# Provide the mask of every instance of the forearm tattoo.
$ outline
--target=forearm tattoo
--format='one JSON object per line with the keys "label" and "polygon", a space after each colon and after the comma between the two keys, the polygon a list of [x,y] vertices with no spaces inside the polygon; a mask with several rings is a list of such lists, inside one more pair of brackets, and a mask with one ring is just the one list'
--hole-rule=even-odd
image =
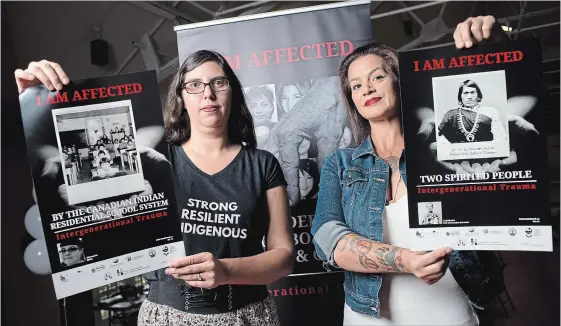
{"label": "forearm tattoo", "polygon": [[[349,240],[345,235],[338,244],[338,249],[341,253],[348,247],[351,252],[358,255],[359,262],[364,268],[371,269],[384,269],[396,271],[405,271],[405,266],[401,255],[403,248],[395,247],[393,249],[389,247],[381,247],[374,250],[374,257],[370,258],[366,256],[372,251],[373,241],[359,236]],[[376,261],[372,258],[376,257]]]}
{"label": "forearm tattoo", "polygon": [[361,255],[360,257],[359,255],[359,261],[361,265],[365,268],[375,269],[379,269],[380,266],[370,259],[365,256]]}
{"label": "forearm tattoo", "polygon": [[337,245],[337,249],[339,252],[343,252],[347,246],[348,241],[348,237],[347,236],[343,236],[339,241]]}
{"label": "forearm tattoo", "polygon": [[376,250],[376,255],[379,259],[380,263],[385,266],[389,267],[393,270],[398,271],[404,271],[405,267],[401,255],[402,248],[394,247],[392,250],[388,247],[381,247]]}

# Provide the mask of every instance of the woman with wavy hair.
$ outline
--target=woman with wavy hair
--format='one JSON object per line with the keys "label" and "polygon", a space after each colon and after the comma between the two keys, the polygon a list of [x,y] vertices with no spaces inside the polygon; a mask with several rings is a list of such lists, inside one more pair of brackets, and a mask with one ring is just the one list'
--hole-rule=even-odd
{"label": "woman with wavy hair", "polygon": [[[484,305],[493,284],[485,274],[473,252],[453,252],[451,248],[442,247],[429,252],[416,252],[411,250],[407,196],[407,180],[400,106],[398,56],[394,48],[376,42],[357,48],[344,59],[339,69],[340,87],[354,138],[359,143],[358,147],[339,149],[327,158],[322,168],[316,213],[312,223],[312,233],[319,258],[332,265],[345,269],[345,285],[344,325],[453,325],[474,326],[480,323],[472,306]],[[494,17],[469,18],[455,31],[456,45],[460,48],[489,37]]]}

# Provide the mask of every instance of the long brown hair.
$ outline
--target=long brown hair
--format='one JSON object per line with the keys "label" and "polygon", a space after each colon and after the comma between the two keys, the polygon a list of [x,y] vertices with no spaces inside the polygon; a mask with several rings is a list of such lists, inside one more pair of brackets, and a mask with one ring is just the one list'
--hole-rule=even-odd
{"label": "long brown hair", "polygon": [[253,121],[245,100],[243,89],[241,83],[223,56],[217,52],[208,50],[199,50],[188,56],[176,73],[169,87],[163,112],[166,139],[170,144],[180,145],[190,138],[191,134],[191,128],[188,114],[184,107],[183,101],[181,95],[181,85],[185,75],[206,62],[216,62],[224,71],[229,82],[232,93],[231,110],[228,122],[228,137],[231,142],[248,147],[256,147],[257,143]]}
{"label": "long brown hair", "polygon": [[352,62],[361,57],[367,55],[375,55],[381,57],[383,62],[382,68],[392,79],[394,89],[399,97],[399,70],[397,52],[392,48],[384,44],[374,42],[357,48],[346,57],[342,62],[339,69],[340,88],[342,99],[346,109],[351,128],[352,133],[356,143],[360,144],[371,134],[370,125],[367,119],[361,116],[356,107],[352,99],[351,89],[348,78],[348,71]]}

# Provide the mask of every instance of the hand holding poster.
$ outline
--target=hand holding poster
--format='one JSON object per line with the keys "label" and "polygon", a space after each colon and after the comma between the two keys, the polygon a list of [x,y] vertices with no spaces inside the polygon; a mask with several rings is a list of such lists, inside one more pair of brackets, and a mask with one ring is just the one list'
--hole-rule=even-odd
{"label": "hand holding poster", "polygon": [[552,237],[548,211],[546,168],[546,148],[544,124],[544,110],[541,104],[543,88],[541,81],[541,53],[539,44],[536,40],[481,45],[473,49],[458,51],[453,47],[399,53],[403,122],[406,150],[411,236],[414,240],[416,250],[429,250],[442,246],[449,246],[458,250],[521,250],[552,251]]}
{"label": "hand holding poster", "polygon": [[154,72],[148,72],[101,78],[75,81],[60,91],[52,92],[43,86],[29,88],[20,95],[21,110],[27,148],[48,252],[57,299],[62,298],[113,282],[165,267],[170,258],[184,256],[184,247],[181,239],[170,166],[163,137],[163,123]]}

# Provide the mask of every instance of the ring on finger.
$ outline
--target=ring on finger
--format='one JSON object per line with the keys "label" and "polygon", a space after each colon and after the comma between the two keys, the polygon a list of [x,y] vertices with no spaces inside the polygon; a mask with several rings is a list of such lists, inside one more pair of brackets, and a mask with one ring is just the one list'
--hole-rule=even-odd
{"label": "ring on finger", "polygon": [[200,271],[198,274],[198,280],[200,281],[204,281],[204,279],[202,277]]}

